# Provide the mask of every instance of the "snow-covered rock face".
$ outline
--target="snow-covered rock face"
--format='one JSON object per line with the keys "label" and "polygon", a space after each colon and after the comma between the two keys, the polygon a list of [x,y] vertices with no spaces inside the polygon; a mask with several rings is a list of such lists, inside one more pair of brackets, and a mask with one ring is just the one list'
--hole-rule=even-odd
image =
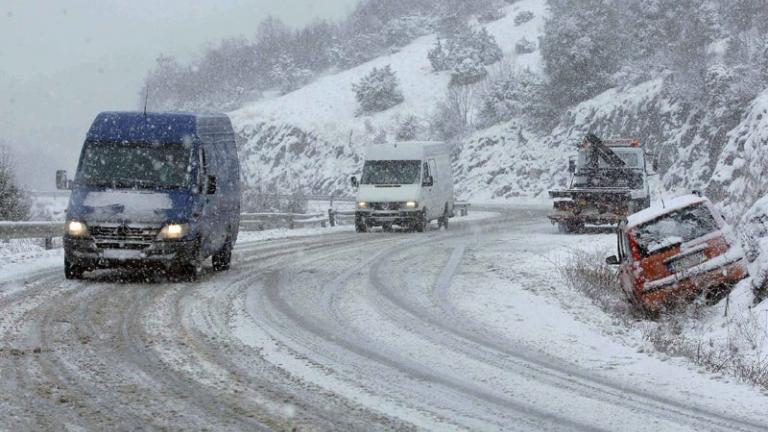
{"label": "snow-covered rock face", "polygon": [[[727,143],[721,155],[712,180],[712,186],[721,192],[721,197],[726,218],[737,219],[743,214],[755,203],[768,192],[768,183],[765,178],[768,174],[768,90],[754,100],[741,123],[727,134]],[[764,212],[766,208],[765,204],[759,204],[760,209]]]}

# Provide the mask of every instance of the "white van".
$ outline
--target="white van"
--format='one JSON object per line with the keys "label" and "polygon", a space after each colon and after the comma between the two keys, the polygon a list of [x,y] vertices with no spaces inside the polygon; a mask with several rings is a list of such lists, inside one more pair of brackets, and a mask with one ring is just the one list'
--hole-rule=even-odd
{"label": "white van", "polygon": [[355,176],[351,178],[352,185],[358,188],[356,208],[356,232],[365,232],[375,226],[381,226],[386,231],[391,230],[394,225],[423,232],[432,220],[438,220],[439,225],[447,228],[449,219],[454,216],[454,188],[449,146],[445,143],[425,142],[397,142],[370,146],[366,151],[362,177],[359,182]]}

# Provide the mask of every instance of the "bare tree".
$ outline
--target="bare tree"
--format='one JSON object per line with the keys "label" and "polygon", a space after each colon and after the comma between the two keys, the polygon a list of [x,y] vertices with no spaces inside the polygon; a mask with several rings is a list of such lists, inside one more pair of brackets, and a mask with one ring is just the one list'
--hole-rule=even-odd
{"label": "bare tree", "polygon": [[7,147],[0,143],[0,220],[8,220],[15,221],[28,219],[31,205],[26,195],[18,184],[13,171],[13,160]]}

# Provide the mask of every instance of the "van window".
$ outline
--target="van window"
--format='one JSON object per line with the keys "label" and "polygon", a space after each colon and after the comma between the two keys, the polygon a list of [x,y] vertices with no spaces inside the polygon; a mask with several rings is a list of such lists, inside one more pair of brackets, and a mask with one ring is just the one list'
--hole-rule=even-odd
{"label": "van window", "polygon": [[370,160],[365,162],[361,180],[361,184],[380,185],[392,185],[411,184],[418,183],[420,171],[419,173],[420,161],[402,160],[392,161]]}
{"label": "van window", "polygon": [[431,176],[436,180],[437,180],[438,176],[436,165],[436,163],[434,159],[430,159],[428,162],[429,171],[428,171]]}
{"label": "van window", "polygon": [[157,189],[158,188],[175,189],[188,187],[190,182],[189,166],[192,152],[189,146],[181,144],[117,143],[90,142],[85,144],[80,168],[77,173],[76,182],[82,185],[96,187]]}
{"label": "van window", "polygon": [[427,177],[431,176],[431,171],[428,163],[424,161],[423,166],[423,175],[422,179],[426,179]]}

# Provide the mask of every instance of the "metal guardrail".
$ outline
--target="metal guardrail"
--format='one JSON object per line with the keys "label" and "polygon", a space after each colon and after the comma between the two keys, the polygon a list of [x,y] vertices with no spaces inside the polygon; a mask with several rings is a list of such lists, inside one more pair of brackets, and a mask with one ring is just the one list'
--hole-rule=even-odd
{"label": "metal guardrail", "polygon": [[[340,211],[333,209],[329,209],[328,214],[328,220],[331,227],[338,225],[354,224],[355,220],[355,211]],[[454,205],[454,213],[458,212],[458,216],[464,217],[468,215],[471,204],[464,202],[456,202]]]}
{"label": "metal guardrail", "polygon": [[[283,228],[293,229],[313,226],[322,227],[354,224],[355,211],[341,211],[330,208],[327,214],[321,213],[304,214],[290,213],[241,213],[240,229],[244,231],[259,231],[268,229]],[[54,238],[62,237],[64,233],[64,223],[56,221],[52,222],[0,222],[0,240],[23,239],[41,238],[45,239],[46,250],[52,248]],[[454,208],[460,216],[465,216],[469,213],[470,203],[455,203]]]}
{"label": "metal guardrail", "polygon": [[457,202],[455,203],[454,204],[454,212],[458,211],[459,212],[459,216],[463,217],[469,215],[470,203],[464,202]]}
{"label": "metal guardrail", "polygon": [[306,214],[284,213],[245,213],[241,214],[240,225],[240,229],[244,231],[259,231],[267,229],[284,228],[294,229],[298,227],[317,226],[326,227],[328,222],[323,213]]}

